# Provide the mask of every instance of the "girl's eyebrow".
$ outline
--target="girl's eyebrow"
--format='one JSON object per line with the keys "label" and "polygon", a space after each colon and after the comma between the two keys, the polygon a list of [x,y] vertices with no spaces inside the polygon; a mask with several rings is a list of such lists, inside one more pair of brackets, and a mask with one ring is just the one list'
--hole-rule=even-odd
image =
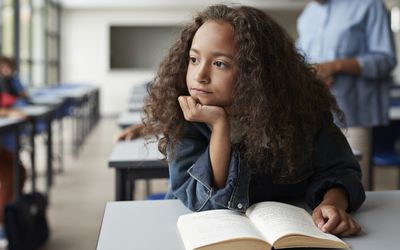
{"label": "girl's eyebrow", "polygon": [[[232,60],[234,60],[232,55],[226,54],[227,53],[217,52],[212,52],[212,55],[216,57],[221,56],[227,57],[228,58]],[[191,48],[190,51],[192,51],[198,54],[200,54],[200,53],[197,49],[193,48]]]}

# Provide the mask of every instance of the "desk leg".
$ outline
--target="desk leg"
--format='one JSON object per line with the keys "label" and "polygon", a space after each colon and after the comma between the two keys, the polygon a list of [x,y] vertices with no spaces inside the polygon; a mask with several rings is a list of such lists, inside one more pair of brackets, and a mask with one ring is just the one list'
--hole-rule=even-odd
{"label": "desk leg", "polygon": [[31,175],[32,179],[31,181],[32,187],[32,192],[35,192],[36,188],[36,162],[35,157],[36,153],[35,144],[36,124],[36,123],[34,120],[31,124],[32,128],[30,129],[32,129],[30,137],[31,150],[30,154],[31,162],[31,171],[32,171]]}
{"label": "desk leg", "polygon": [[46,189],[48,196],[50,192],[50,187],[52,186],[53,182],[53,177],[52,158],[52,129],[51,124],[52,126],[51,119],[52,118],[49,118],[46,123],[47,127],[47,170]]}
{"label": "desk leg", "polygon": [[134,200],[135,198],[134,199],[135,182],[135,178],[134,178],[130,176],[129,176],[128,180],[126,182],[126,190],[127,188],[126,194],[127,200]]}
{"label": "desk leg", "polygon": [[64,153],[63,136],[63,124],[64,118],[62,117],[60,117],[58,121],[59,125],[58,130],[59,130],[58,132],[59,136],[58,140],[59,144],[58,148],[59,154],[59,173],[63,173],[64,169]]}
{"label": "desk leg", "polygon": [[115,200],[118,201],[122,201],[126,200],[126,183],[127,177],[126,175],[127,171],[123,169],[116,169],[116,177],[115,186],[116,196]]}
{"label": "desk leg", "polygon": [[14,172],[13,179],[13,191],[15,199],[17,199],[21,194],[21,170],[19,153],[20,149],[20,128],[18,128],[15,134],[15,138],[16,146],[14,153],[13,168]]}

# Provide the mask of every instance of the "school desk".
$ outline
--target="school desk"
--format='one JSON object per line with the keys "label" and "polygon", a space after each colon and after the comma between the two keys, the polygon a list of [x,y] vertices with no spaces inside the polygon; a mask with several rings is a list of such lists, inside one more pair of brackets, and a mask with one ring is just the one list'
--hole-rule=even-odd
{"label": "school desk", "polygon": [[48,194],[53,181],[53,166],[52,161],[53,155],[52,132],[52,123],[56,109],[57,108],[49,106],[31,105],[27,106],[19,107],[17,109],[25,113],[28,117],[28,121],[30,121],[31,125],[30,137],[31,151],[30,158],[31,156],[32,178],[32,191],[35,191],[36,183],[36,148],[35,137],[37,134],[42,132],[40,125],[44,125],[45,132],[47,136],[46,145],[46,190]]}
{"label": "school desk", "polygon": [[29,103],[33,105],[48,106],[54,109],[54,116],[53,114],[54,119],[58,124],[58,155],[53,152],[54,158],[58,160],[59,166],[58,172],[61,173],[64,171],[63,158],[64,160],[64,146],[63,125],[64,111],[66,107],[66,98],[55,97],[50,95],[43,95],[45,96],[31,97],[29,99]]}
{"label": "school desk", "polygon": [[140,179],[168,178],[168,168],[167,163],[162,160],[164,157],[158,150],[157,143],[151,143],[146,145],[146,141],[142,138],[138,138],[130,141],[119,141],[113,148],[111,154],[108,160],[108,166],[115,169],[116,174],[115,185],[115,200],[120,201],[133,199],[135,180]]}
{"label": "school desk", "polygon": [[[106,205],[97,244],[97,250],[110,250],[114,249],[125,250],[135,249],[146,250],[185,250],[177,229],[176,223],[179,216],[190,212],[179,200],[159,200],[157,201],[142,201],[108,202]],[[363,228],[363,232],[359,236],[343,238],[350,245],[352,250],[374,250],[379,249],[392,250],[399,249],[400,243],[400,218],[399,214],[400,208],[400,190],[395,191],[383,191],[367,192],[367,199],[361,208],[353,215],[356,220]],[[307,248],[300,248],[303,250]]]}
{"label": "school desk", "polygon": [[65,115],[71,116],[72,126],[72,136],[73,148],[72,148],[74,156],[78,156],[80,147],[89,133],[91,129],[96,123],[100,117],[99,110],[99,88],[90,85],[74,84],[62,84],[57,86],[37,89],[30,91],[29,96],[36,98],[60,98],[65,100],[64,106],[65,110]]}

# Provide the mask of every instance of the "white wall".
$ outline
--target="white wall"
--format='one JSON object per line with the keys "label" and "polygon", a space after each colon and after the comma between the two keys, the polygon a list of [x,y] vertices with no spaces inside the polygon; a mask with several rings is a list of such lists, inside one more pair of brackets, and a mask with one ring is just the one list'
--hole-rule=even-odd
{"label": "white wall", "polygon": [[[109,9],[98,8],[64,9],[62,14],[61,55],[62,61],[61,72],[62,82],[90,83],[97,85],[100,89],[101,97],[101,105],[100,106],[102,115],[115,115],[127,109],[128,102],[130,91],[134,85],[142,83],[152,78],[155,73],[151,70],[144,71],[132,70],[110,70],[109,63],[109,26],[114,25],[151,25],[155,26],[170,25],[181,25],[192,18],[191,17],[196,10],[193,8],[180,8],[176,9],[168,8],[161,9],[153,8],[127,8],[123,9],[119,8]],[[268,11],[273,17],[278,18],[280,23],[287,26],[288,31],[293,34],[295,31],[295,21],[299,11],[291,11],[285,14],[281,10],[277,12],[276,11]],[[203,9],[199,5],[196,9]]]}
{"label": "white wall", "polygon": [[108,10],[102,9],[64,9],[62,16],[61,52],[62,64],[62,82],[82,82],[94,84],[100,88],[101,97],[101,113],[104,115],[115,115],[127,109],[129,93],[132,88],[135,84],[139,84],[152,78],[155,73],[150,70],[145,71],[125,70],[110,70],[109,65],[109,25],[153,25],[157,26],[166,25],[178,25],[183,23],[192,16],[191,11],[185,10],[167,10],[149,9],[145,10],[141,9]]}

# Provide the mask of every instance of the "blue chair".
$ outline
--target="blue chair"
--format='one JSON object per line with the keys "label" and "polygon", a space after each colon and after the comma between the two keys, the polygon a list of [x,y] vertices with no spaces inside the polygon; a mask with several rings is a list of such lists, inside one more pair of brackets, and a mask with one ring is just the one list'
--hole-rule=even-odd
{"label": "blue chair", "polygon": [[373,191],[374,185],[374,167],[393,167],[398,168],[398,189],[400,189],[400,120],[395,121],[391,121],[391,123],[387,126],[374,127],[372,131],[372,143],[371,164],[369,178],[369,186]]}
{"label": "blue chair", "polygon": [[166,193],[156,193],[148,195],[146,199],[149,200],[161,200],[165,199],[165,197]]}

